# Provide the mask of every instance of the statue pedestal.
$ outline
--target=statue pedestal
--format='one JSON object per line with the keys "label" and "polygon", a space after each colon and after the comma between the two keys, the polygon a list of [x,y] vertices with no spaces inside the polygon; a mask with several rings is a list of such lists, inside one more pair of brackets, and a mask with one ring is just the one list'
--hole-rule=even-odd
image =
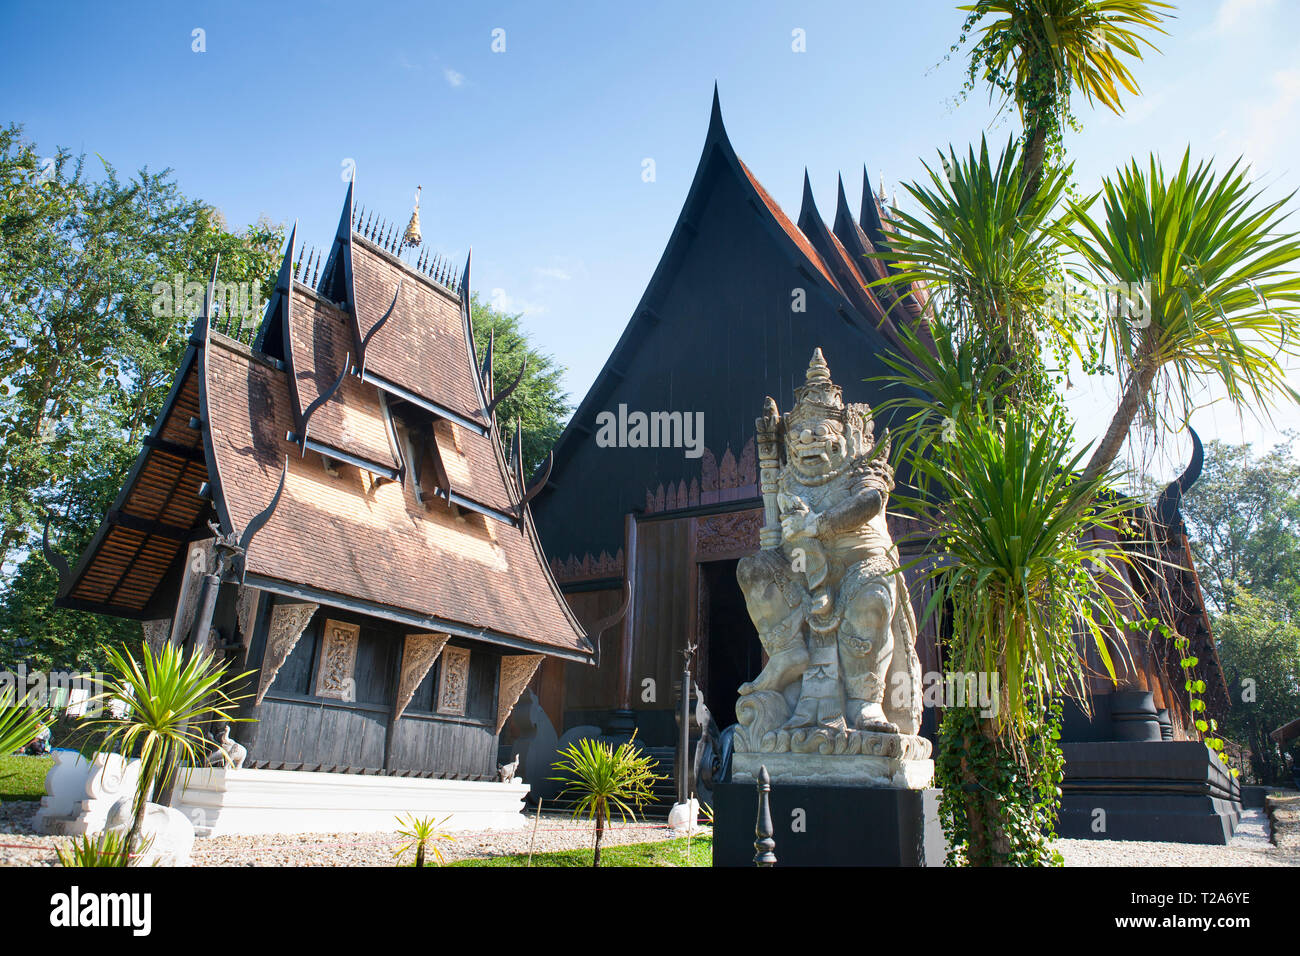
{"label": "statue pedestal", "polygon": [[809,753],[734,753],[732,760],[731,782],[753,785],[757,779],[760,766],[766,766],[775,787],[778,783],[820,786],[922,790],[932,785],[934,771],[933,760],[874,755],[825,755]]}
{"label": "statue pedestal", "polygon": [[[924,798],[923,790],[843,785],[792,784],[773,771],[771,757],[786,755],[761,755],[773,778],[770,798],[777,867],[854,866],[926,866]],[[733,781],[715,785],[713,866],[718,867],[753,867],[758,790],[752,781],[736,782],[733,767]]]}

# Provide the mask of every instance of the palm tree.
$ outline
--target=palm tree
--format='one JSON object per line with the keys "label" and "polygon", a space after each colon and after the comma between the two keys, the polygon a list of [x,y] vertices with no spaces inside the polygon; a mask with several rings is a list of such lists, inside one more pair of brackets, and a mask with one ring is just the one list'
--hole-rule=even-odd
{"label": "palm tree", "polygon": [[1168,177],[1153,154],[1146,169],[1135,160],[1103,184],[1104,220],[1094,220],[1083,207],[1075,209],[1083,231],[1070,242],[1100,280],[1142,290],[1139,315],[1109,309],[1102,332],[1103,349],[1112,350],[1123,378],[1122,397],[1108,429],[1087,467],[1090,478],[1111,467],[1139,410],[1150,402],[1163,372],[1169,380],[1163,389],[1182,418],[1191,410],[1198,386],[1212,380],[1224,385],[1229,400],[1240,409],[1248,403],[1267,408],[1280,393],[1300,402],[1300,395],[1288,383],[1284,360],[1300,355],[1300,271],[1300,244],[1295,233],[1282,232],[1284,209],[1295,193],[1273,202],[1262,201],[1238,159],[1220,176],[1204,161],[1192,168],[1186,152],[1176,173]]}
{"label": "palm tree", "polygon": [[916,204],[916,212],[896,209],[887,249],[875,255],[893,260],[902,276],[879,280],[923,283],[930,291],[931,318],[942,319],[961,339],[983,343],[975,358],[981,369],[1001,366],[1005,385],[1018,380],[1017,386],[1005,390],[1006,397],[1032,398],[1042,375],[1040,332],[1064,342],[1071,340],[1069,328],[1043,324],[1043,319],[1059,319],[1060,311],[1050,308],[1052,291],[1059,286],[1061,253],[1068,247],[1060,211],[1070,170],[1049,169],[1029,203],[1022,202],[1024,177],[1020,151],[1011,141],[995,159],[983,139],[977,156],[973,148],[962,158],[953,150],[940,155],[942,172],[925,165],[929,181],[903,185]]}
{"label": "palm tree", "polygon": [[980,21],[984,21],[971,52],[964,92],[969,92],[981,80],[988,84],[991,98],[996,93],[1016,104],[1025,133],[1022,175],[1026,202],[1038,189],[1050,145],[1059,145],[1064,126],[1073,122],[1070,104],[1071,93],[1080,92],[1089,104],[1099,103],[1120,114],[1122,93],[1140,94],[1128,62],[1142,60],[1143,48],[1157,50],[1144,32],[1166,32],[1159,26],[1173,7],[1157,0],[979,0],[959,8],[969,13],[960,34],[963,42]]}
{"label": "palm tree", "polygon": [[[917,339],[910,342],[913,360],[889,359],[897,373],[889,379],[922,395],[892,401],[913,411],[901,429],[916,491],[895,491],[896,505],[926,519],[943,562],[928,564],[922,574],[932,582],[932,596],[924,614],[950,619],[942,649],[946,671],[997,675],[999,696],[995,713],[978,717],[951,707],[945,710],[938,766],[952,845],[960,860],[974,865],[1041,864],[1051,858],[1044,839],[1054,816],[1059,752],[1051,742],[1050,701],[1071,696],[1087,707],[1088,688],[1075,634],[1082,628],[1112,681],[1117,673],[1111,655],[1112,636],[1124,626],[1122,608],[1133,595],[1123,569],[1132,559],[1117,541],[1131,503],[1102,497],[1107,476],[1077,477],[1083,453],[1071,456],[1072,433],[1059,410],[1040,415],[1013,408],[1002,414],[979,379],[960,376],[971,367],[972,342],[955,346],[942,326],[936,334],[939,356],[931,356]],[[1021,815],[1008,814],[1005,790],[1036,791],[1020,804]]]}
{"label": "palm tree", "polygon": [[582,738],[560,752],[561,759],[552,766],[563,775],[550,778],[568,785],[559,795],[561,799],[571,793],[579,797],[572,813],[576,817],[585,815],[596,823],[593,867],[599,867],[603,834],[613,812],[617,813],[621,820],[636,819],[637,813],[653,796],[652,787],[654,782],[664,778],[653,773],[654,762],[636,746],[633,738],[615,747],[611,742],[590,738]]}
{"label": "palm tree", "polygon": [[142,766],[133,806],[133,822],[128,834],[128,845],[134,846],[142,827],[148,799],[152,792],[161,792],[174,781],[183,765],[198,766],[210,745],[204,729],[235,721],[249,720],[232,715],[238,701],[250,695],[230,696],[234,689],[251,671],[228,678],[226,665],[216,663],[214,655],[194,651],[188,657],[176,645],[166,644],[156,655],[146,643],[139,663],[128,649],[105,648],[109,669],[104,692],[96,700],[123,708],[122,717],[109,716],[92,721],[86,728],[87,733],[104,732],[102,747],[117,748],[124,758],[139,757]]}

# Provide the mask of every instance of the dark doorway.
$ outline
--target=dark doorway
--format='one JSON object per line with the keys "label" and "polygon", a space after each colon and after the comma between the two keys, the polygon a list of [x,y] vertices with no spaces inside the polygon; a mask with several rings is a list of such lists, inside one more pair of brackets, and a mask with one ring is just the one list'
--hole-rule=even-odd
{"label": "dark doorway", "polygon": [[736,576],[737,560],[704,562],[700,566],[700,622],[703,626],[701,653],[703,668],[701,686],[705,695],[705,702],[719,727],[724,729],[736,721],[735,710],[739,686],[757,676],[763,665],[762,650],[755,627],[750,619]]}

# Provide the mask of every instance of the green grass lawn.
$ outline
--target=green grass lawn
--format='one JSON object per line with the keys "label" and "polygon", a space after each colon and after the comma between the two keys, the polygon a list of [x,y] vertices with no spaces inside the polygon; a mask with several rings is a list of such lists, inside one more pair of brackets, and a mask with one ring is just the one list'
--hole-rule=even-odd
{"label": "green grass lawn", "polygon": [[[712,867],[712,838],[710,834],[691,838],[689,861],[687,855],[687,838],[681,838],[667,841],[602,847],[601,867]],[[591,849],[533,854],[532,867],[591,867],[593,854]],[[528,867],[528,855],[524,854],[462,860],[448,865],[464,867]]]}
{"label": "green grass lawn", "polygon": [[0,802],[31,800],[40,800],[45,794],[44,784],[45,778],[53,763],[53,757],[0,756]]}

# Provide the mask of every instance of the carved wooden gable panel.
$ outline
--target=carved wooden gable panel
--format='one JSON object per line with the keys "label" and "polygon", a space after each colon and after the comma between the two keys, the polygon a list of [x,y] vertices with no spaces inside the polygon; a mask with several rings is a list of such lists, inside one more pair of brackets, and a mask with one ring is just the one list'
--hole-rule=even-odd
{"label": "carved wooden gable panel", "polygon": [[417,633],[406,635],[402,657],[397,698],[394,710],[394,719],[399,719],[405,711],[416,691],[449,639],[451,635],[439,633]]}
{"label": "carved wooden gable panel", "polygon": [[312,603],[290,603],[275,605],[268,630],[255,703],[260,705],[280,669],[288,658],[319,605]]}
{"label": "carved wooden gable panel", "polygon": [[457,716],[465,716],[468,699],[470,650],[462,647],[446,647],[442,652],[436,711],[441,714]]}
{"label": "carved wooden gable panel", "polygon": [[323,631],[321,655],[314,692],[316,696],[336,699],[350,702],[356,699],[355,667],[360,630],[360,626],[326,619]]}
{"label": "carved wooden gable panel", "polygon": [[499,683],[495,733],[500,733],[521,693],[531,680],[543,660],[543,655],[506,655],[501,657],[499,667]]}

